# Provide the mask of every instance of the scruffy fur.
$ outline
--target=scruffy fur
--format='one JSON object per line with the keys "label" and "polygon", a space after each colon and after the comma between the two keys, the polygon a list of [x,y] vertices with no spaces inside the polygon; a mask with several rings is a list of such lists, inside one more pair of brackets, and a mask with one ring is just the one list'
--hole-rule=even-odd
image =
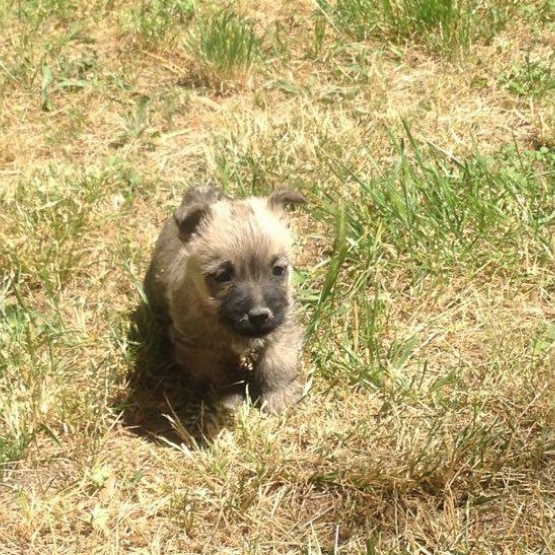
{"label": "scruffy fur", "polygon": [[278,412],[299,399],[302,389],[298,376],[299,357],[302,340],[302,330],[296,321],[291,281],[292,275],[292,238],[285,219],[284,204],[304,202],[303,197],[296,191],[279,191],[266,198],[253,197],[242,200],[232,200],[211,184],[191,188],[173,217],[166,222],[155,247],[146,283],[147,294],[152,304],[167,321],[177,361],[197,389],[214,391],[225,406],[234,406],[243,399],[247,384],[250,395],[259,400],[263,409],[269,412]]}

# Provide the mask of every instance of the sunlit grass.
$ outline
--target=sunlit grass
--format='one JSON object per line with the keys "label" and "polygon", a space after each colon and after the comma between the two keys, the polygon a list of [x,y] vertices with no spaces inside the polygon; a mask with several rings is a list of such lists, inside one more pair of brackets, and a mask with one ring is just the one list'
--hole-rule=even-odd
{"label": "sunlit grass", "polygon": [[[555,538],[552,527],[555,387],[553,368],[555,173],[550,35],[554,29],[550,3],[479,2],[357,1],[209,5],[181,0],[140,3],[11,0],[0,7],[0,207],[0,543],[4,553],[308,553],[536,553],[554,550]],[[308,204],[288,215],[297,238],[296,286],[307,333],[302,367],[310,387],[301,403],[284,415],[268,417],[246,403],[233,417],[197,403],[166,359],[169,346],[145,300],[142,285],[155,237],[190,183],[214,179],[233,197],[288,187],[301,190]]]}

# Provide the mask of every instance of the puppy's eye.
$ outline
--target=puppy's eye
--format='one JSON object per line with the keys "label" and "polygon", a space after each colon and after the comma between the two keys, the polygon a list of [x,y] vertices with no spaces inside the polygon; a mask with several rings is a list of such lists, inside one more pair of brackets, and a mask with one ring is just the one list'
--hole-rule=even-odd
{"label": "puppy's eye", "polygon": [[282,265],[277,264],[273,266],[272,272],[273,276],[278,277],[284,277],[287,271],[287,267]]}
{"label": "puppy's eye", "polygon": [[211,279],[216,283],[221,285],[228,283],[232,280],[234,274],[233,272],[233,268],[229,267],[225,267],[210,275]]}

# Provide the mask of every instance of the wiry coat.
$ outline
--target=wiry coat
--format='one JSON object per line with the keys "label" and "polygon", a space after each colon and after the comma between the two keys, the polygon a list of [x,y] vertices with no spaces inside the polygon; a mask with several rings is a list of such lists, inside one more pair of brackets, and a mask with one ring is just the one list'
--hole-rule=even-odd
{"label": "wiry coat", "polygon": [[213,186],[200,186],[190,190],[174,216],[167,221],[157,242],[147,280],[147,293],[152,303],[168,320],[177,363],[181,366],[195,385],[212,388],[226,405],[233,405],[243,397],[246,383],[251,395],[259,399],[265,409],[272,412],[279,411],[299,398],[302,388],[298,380],[299,357],[303,333],[296,321],[291,279],[292,275],[293,240],[284,217],[283,204],[303,201],[301,194],[289,191],[281,191],[267,198],[230,199]]}

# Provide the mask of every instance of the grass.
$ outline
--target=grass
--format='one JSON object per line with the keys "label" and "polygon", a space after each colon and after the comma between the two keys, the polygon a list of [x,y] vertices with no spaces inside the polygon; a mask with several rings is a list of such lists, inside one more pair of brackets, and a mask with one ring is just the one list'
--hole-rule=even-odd
{"label": "grass", "polygon": [[[0,269],[0,539],[3,554],[142,553],[307,553],[548,553],[555,550],[552,516],[555,457],[553,351],[555,177],[552,40],[555,31],[552,2],[421,2],[417,1],[228,3],[225,7],[181,0],[144,3],[54,0],[6,1],[0,8]],[[291,216],[298,236],[296,283],[308,334],[302,368],[309,386],[304,401],[282,416],[266,416],[247,404],[230,417],[193,404],[183,382],[164,365],[164,344],[143,302],[142,282],[157,233],[189,184],[211,177],[233,195],[262,194],[280,186],[298,187],[310,202]]]}
{"label": "grass", "polygon": [[245,78],[259,55],[258,46],[260,41],[256,35],[253,23],[227,8],[210,16],[206,19],[199,19],[196,32],[191,34],[186,42],[188,51],[194,56],[198,64],[196,79],[217,89],[231,83]]}
{"label": "grass", "polygon": [[535,60],[529,51],[524,56],[523,62],[515,64],[509,73],[502,76],[509,91],[515,94],[523,96],[541,96],[555,88],[555,78],[553,70],[554,57],[550,55],[549,59],[539,58]]}
{"label": "grass", "polygon": [[196,4],[194,0],[154,0],[156,1],[133,4],[121,10],[119,19],[122,30],[138,38],[137,42],[147,48],[156,48],[156,44],[163,43],[168,44],[177,38],[180,29],[186,27],[194,12]]}
{"label": "grass", "polygon": [[439,51],[449,55],[455,55],[467,52],[471,44],[478,40],[490,40],[506,22],[508,9],[511,4],[490,2],[487,7],[478,2],[467,0],[450,1],[446,0],[382,0],[378,2],[366,2],[362,0],[339,0],[335,8],[337,22],[344,32],[358,39],[366,39],[376,35],[386,39],[403,42],[410,41],[421,43],[433,51]]}

